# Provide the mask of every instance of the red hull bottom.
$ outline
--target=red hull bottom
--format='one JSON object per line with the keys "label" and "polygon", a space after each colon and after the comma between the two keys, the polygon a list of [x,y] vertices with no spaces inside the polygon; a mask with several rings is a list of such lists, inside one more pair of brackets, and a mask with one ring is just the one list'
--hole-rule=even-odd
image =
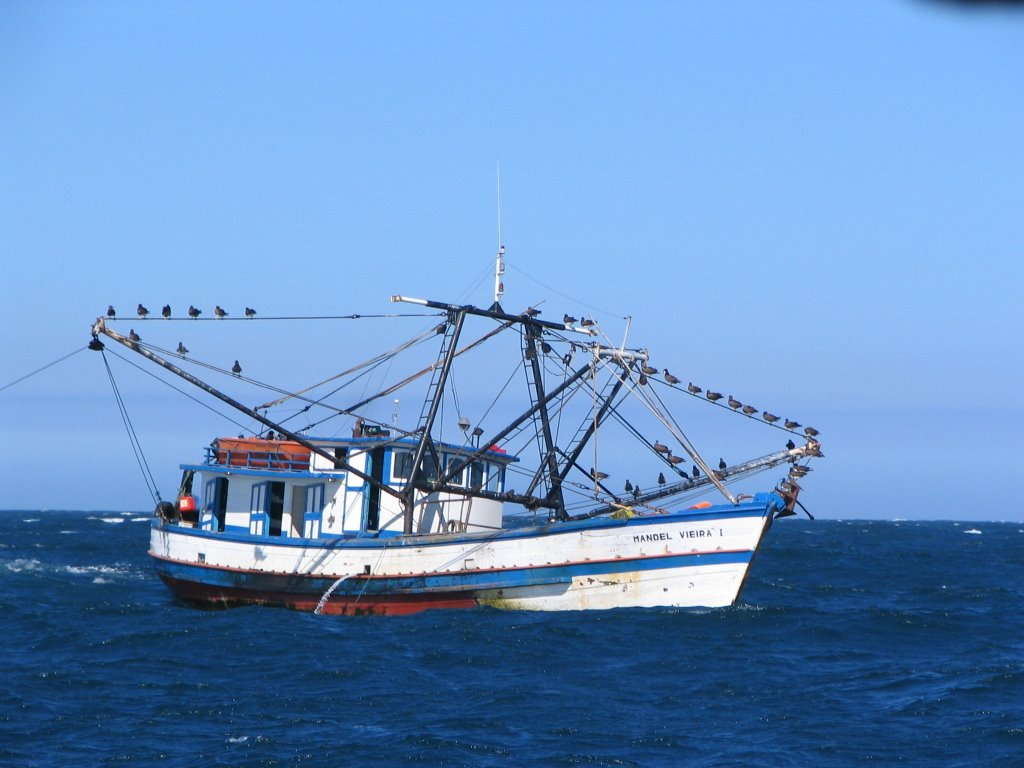
{"label": "red hull bottom", "polygon": [[[260,591],[234,587],[213,586],[190,581],[179,580],[161,573],[160,578],[176,597],[196,607],[218,609],[249,605],[273,606],[314,613],[321,598],[307,595]],[[463,609],[479,607],[471,592],[454,592],[446,594],[416,595],[367,596],[352,598],[343,596],[331,597],[324,605],[320,613],[331,615],[407,615],[430,609]]]}

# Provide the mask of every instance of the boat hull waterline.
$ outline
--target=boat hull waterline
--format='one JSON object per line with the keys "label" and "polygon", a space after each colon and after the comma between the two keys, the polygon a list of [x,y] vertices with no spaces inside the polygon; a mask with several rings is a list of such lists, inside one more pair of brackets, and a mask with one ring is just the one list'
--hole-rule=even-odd
{"label": "boat hull waterline", "polygon": [[328,614],[407,614],[427,609],[487,607],[520,610],[587,610],[626,607],[725,607],[737,602],[751,561],[775,515],[785,507],[782,498],[771,492],[736,505],[726,504],[618,520],[605,517],[482,533],[380,538],[356,536],[339,539],[271,539],[240,533],[203,531],[154,520],[150,551],[159,577],[180,600],[199,606],[269,605]]}

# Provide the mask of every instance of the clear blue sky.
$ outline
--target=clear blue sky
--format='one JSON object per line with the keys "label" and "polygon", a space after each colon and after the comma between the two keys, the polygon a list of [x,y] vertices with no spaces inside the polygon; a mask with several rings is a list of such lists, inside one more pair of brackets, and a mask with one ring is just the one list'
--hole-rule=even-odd
{"label": "clear blue sky", "polygon": [[[387,313],[392,292],[489,304],[488,271],[496,244],[495,174],[500,161],[503,239],[508,249],[507,308],[545,301],[549,314],[593,312],[610,327],[632,314],[630,338],[678,375],[819,427],[827,457],[808,480],[804,502],[821,517],[1024,519],[1016,488],[1024,458],[1024,320],[1024,12],[922,0],[811,2],[485,3],[23,2],[0,5],[0,228],[3,385],[85,344],[90,322],[112,302],[124,314],[137,305],[258,307],[263,314]],[[84,352],[0,393],[2,425],[0,508],[151,509],[98,354]],[[163,494],[175,489],[179,462],[196,460],[209,439],[234,427],[124,372],[118,378]],[[219,343],[264,376],[295,387],[341,369],[366,350],[342,324],[307,350],[306,328],[263,325],[264,346],[249,338]]]}

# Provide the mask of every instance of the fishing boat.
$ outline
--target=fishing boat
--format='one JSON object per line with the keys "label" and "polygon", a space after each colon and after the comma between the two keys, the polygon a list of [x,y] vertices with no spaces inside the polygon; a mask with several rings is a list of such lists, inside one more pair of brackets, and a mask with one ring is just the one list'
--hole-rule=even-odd
{"label": "fishing boat", "polygon": [[[400,373],[357,402],[331,405],[315,386],[252,409],[185,368],[195,363],[180,343],[177,352],[114,330],[111,317],[100,317],[92,327],[91,348],[103,352],[115,342],[235,409],[252,421],[251,433],[214,438],[199,461],[181,465],[182,479],[175,500],[158,500],[151,527],[150,552],[157,575],[178,599],[197,606],[268,605],[327,614],[405,614],[426,609],[487,606],[520,610],[579,610],[633,607],[723,607],[736,602],[763,537],[775,519],[795,514],[802,479],[821,452],[816,429],[797,435],[795,423],[718,402],[719,396],[653,368],[649,350],[612,341],[592,319],[544,319],[537,306],[509,313],[500,305],[503,248],[497,258],[494,302],[487,308],[400,296],[390,298],[429,316],[428,327],[409,341],[326,380],[339,392],[338,382],[374,370],[402,371],[395,362],[407,349],[437,342],[428,364]],[[668,408],[671,400],[720,409],[723,418],[746,418],[766,429],[790,432],[785,447],[742,462],[709,466]],[[518,407],[491,408],[473,424],[455,398],[455,370],[464,362],[475,371],[476,381],[492,382],[505,403],[510,390],[522,401]],[[397,392],[417,387],[421,404],[414,424],[379,418],[379,410]],[[621,476],[613,487],[613,456],[647,460],[659,476],[644,489]],[[301,413],[324,408],[324,420],[299,429],[274,416],[284,403],[301,404]],[[520,384],[513,387],[482,354],[501,339]],[[736,484],[775,467],[787,470],[751,493],[734,491]],[[629,449],[605,434],[612,427],[635,442]],[[627,415],[635,405],[654,438]],[[214,370],[236,385],[243,381],[236,371]],[[327,435],[327,419],[344,420],[346,426]]]}

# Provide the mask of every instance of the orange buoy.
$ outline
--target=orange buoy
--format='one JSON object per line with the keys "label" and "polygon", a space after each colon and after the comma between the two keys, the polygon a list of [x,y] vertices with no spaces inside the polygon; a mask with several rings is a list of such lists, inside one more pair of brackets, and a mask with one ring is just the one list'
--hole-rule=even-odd
{"label": "orange buoy", "polygon": [[185,495],[178,499],[178,507],[180,512],[195,512],[197,507],[195,497],[190,495]]}

